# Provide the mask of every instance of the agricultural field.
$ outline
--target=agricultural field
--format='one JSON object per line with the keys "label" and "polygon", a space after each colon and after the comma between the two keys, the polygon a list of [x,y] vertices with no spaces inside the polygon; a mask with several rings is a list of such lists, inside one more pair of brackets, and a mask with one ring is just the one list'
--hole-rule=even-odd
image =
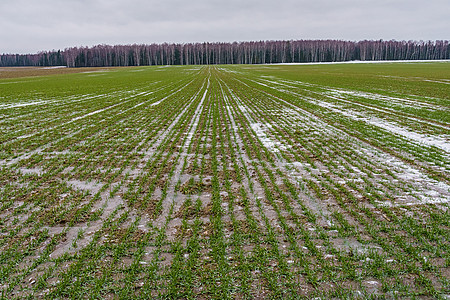
{"label": "agricultural field", "polygon": [[0,75],[0,292],[3,298],[201,298],[377,298],[450,298],[450,62],[426,63],[283,65],[158,66],[126,68],[54,70],[50,71],[20,70],[14,76]]}

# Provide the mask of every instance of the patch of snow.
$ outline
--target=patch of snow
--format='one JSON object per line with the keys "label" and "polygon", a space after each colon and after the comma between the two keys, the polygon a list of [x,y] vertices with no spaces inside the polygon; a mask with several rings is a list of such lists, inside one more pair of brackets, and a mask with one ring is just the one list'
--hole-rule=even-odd
{"label": "patch of snow", "polygon": [[89,71],[81,72],[82,74],[86,74],[97,73],[110,72],[110,70],[103,69],[101,70]]}
{"label": "patch of snow", "polygon": [[253,131],[254,131],[258,138],[266,148],[270,151],[275,153],[280,151],[279,148],[285,148],[281,142],[271,140],[266,134],[265,132],[267,127],[270,127],[270,124],[262,125],[264,124],[258,123],[251,123],[251,127]]}
{"label": "patch of snow", "polygon": [[18,169],[24,174],[31,174],[42,175],[44,173],[42,169],[40,168],[23,168],[23,167]]}
{"label": "patch of snow", "polygon": [[73,179],[66,182],[69,184],[73,187],[77,189],[90,191],[91,192],[94,194],[96,194],[101,188],[102,186],[103,185],[95,182],[89,182],[77,180]]}
{"label": "patch of snow", "polygon": [[239,110],[240,110],[245,113],[247,112],[247,108],[245,106],[241,105],[238,106]]}
{"label": "patch of snow", "polygon": [[56,69],[67,68],[67,66],[53,66],[51,67],[45,67],[41,69]]}

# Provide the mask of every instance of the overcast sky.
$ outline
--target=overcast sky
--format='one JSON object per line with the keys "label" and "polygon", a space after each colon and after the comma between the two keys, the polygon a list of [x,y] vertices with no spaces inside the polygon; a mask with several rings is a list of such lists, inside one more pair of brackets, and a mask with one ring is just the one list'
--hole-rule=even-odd
{"label": "overcast sky", "polygon": [[334,39],[357,40],[370,39],[423,40],[450,39],[450,0],[248,0],[40,0],[0,0],[0,53],[33,53],[42,50],[62,49],[73,46],[90,46],[98,44],[119,44],[176,42],[174,43],[201,42],[297,39]]}

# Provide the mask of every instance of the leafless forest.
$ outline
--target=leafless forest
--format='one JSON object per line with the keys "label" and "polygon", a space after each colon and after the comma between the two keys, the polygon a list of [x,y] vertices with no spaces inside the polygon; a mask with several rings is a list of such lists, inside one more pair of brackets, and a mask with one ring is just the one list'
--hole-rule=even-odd
{"label": "leafless forest", "polygon": [[0,66],[52,66],[85,67],[129,66],[158,65],[198,65],[221,64],[252,64],[314,62],[332,62],[358,60],[364,61],[381,60],[423,60],[450,59],[450,46],[448,41],[368,41],[312,40],[297,40],[295,41],[269,41],[222,43],[152,44],[114,45],[98,45],[91,47],[74,47],[61,50],[46,51],[35,54],[4,54],[0,56]]}

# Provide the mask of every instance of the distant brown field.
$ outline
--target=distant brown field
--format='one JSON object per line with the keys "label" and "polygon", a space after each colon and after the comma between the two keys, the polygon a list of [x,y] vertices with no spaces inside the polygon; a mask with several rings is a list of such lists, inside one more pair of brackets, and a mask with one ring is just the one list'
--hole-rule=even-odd
{"label": "distant brown field", "polygon": [[62,68],[46,67],[2,67],[0,70],[0,79],[15,78],[28,77],[43,76],[64,74],[73,73],[79,73],[93,71],[93,70],[97,71],[111,69],[113,68],[68,68],[60,67]]}

